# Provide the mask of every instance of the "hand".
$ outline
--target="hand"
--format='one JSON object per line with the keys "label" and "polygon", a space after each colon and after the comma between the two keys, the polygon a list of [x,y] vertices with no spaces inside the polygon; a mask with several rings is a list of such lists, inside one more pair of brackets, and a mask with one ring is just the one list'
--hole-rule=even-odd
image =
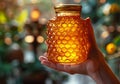
{"label": "hand", "polygon": [[89,40],[91,44],[90,49],[88,56],[88,59],[84,62],[79,64],[73,65],[63,65],[58,63],[54,63],[50,62],[47,58],[47,52],[44,56],[40,56],[40,58],[39,58],[42,64],[43,64],[49,67],[59,71],[62,71],[72,74],[78,73],[76,74],[82,74],[90,76],[94,80],[96,81],[96,84],[120,84],[120,81],[119,80],[114,74],[107,64],[105,60],[103,55],[98,48],[98,47],[95,40],[92,26],[89,18],[88,18],[84,21],[86,21],[86,24],[89,30]]}
{"label": "hand", "polygon": [[96,71],[97,71],[99,64],[97,60],[93,59],[89,59],[82,63],[75,65],[63,65],[58,63],[58,64],[53,63],[49,61],[48,62],[47,56],[47,52],[44,56],[40,56],[40,58],[39,58],[42,64],[43,64],[49,67],[59,71],[62,71],[72,74],[78,73],[79,74],[89,75],[95,72]]}
{"label": "hand", "polygon": [[41,63],[47,66],[56,70],[61,71],[67,72],[72,74],[76,73],[83,74],[87,74],[85,75],[89,74],[89,75],[95,72],[99,67],[99,63],[98,58],[100,57],[98,57],[100,52],[97,47],[94,36],[93,30],[91,24],[90,19],[89,18],[85,20],[87,25],[89,26],[88,30],[89,28],[89,35],[90,33],[89,37],[90,36],[89,38],[92,38],[90,40],[92,45],[90,46],[92,46],[89,53],[90,53],[88,57],[89,57],[88,60],[85,61],[85,62],[75,65],[68,65],[56,64],[49,61],[48,62],[47,56],[47,52],[44,56],[40,56],[40,59]]}

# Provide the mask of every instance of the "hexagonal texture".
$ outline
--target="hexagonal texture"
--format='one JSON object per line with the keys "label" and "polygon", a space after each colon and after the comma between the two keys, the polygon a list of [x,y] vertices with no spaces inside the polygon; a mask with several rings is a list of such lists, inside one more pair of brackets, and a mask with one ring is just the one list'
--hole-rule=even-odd
{"label": "hexagonal texture", "polygon": [[52,20],[51,19],[47,25],[47,29],[48,28],[47,32],[48,40],[47,38],[48,49],[47,54],[48,52],[48,60],[49,60],[55,63],[68,64],[78,64],[86,60],[87,58],[90,45],[88,38],[88,30],[86,26],[85,21],[80,18],[80,16],[58,16],[56,19]]}

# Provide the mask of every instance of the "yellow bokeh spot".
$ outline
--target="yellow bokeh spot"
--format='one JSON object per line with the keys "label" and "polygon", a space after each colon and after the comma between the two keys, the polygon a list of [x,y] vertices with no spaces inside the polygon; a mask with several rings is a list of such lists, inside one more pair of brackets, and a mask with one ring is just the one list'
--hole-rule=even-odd
{"label": "yellow bokeh spot", "polygon": [[44,37],[40,36],[37,37],[37,42],[39,43],[43,43],[44,41]]}
{"label": "yellow bokeh spot", "polygon": [[114,43],[110,43],[106,46],[106,50],[108,54],[114,54],[117,48],[115,44]]}
{"label": "yellow bokeh spot", "polygon": [[32,43],[34,40],[34,36],[30,35],[28,35],[24,38],[25,42],[30,43]]}
{"label": "yellow bokeh spot", "polygon": [[8,37],[7,36],[4,40],[4,42],[8,45],[12,44],[12,39]]}
{"label": "yellow bokeh spot", "polygon": [[111,5],[110,12],[113,13],[120,12],[120,6],[118,4],[114,3]]}
{"label": "yellow bokeh spot", "polygon": [[37,21],[39,19],[40,15],[40,11],[38,9],[34,9],[31,13],[31,15],[30,15],[32,20],[35,21]]}

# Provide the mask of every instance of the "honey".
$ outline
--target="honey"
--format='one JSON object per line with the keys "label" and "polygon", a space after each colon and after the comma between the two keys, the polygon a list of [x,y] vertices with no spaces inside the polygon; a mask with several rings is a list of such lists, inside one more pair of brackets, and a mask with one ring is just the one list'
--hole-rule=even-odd
{"label": "honey", "polygon": [[88,58],[88,54],[90,46],[90,43],[88,37],[88,29],[86,25],[87,24],[84,19],[82,19],[80,15],[81,7],[80,5],[70,5],[72,4],[67,5],[63,4],[55,7],[56,15],[53,19],[49,20],[48,24],[47,25],[47,34],[48,40],[47,38],[48,50],[47,49],[48,56],[48,60],[54,63],[67,64],[67,65],[78,64],[83,62]]}

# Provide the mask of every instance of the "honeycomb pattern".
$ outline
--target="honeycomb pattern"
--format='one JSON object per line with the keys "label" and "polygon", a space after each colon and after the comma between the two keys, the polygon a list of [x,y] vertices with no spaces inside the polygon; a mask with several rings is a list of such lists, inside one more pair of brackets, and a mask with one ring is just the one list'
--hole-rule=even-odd
{"label": "honeycomb pattern", "polygon": [[52,20],[49,21],[47,25],[47,32],[48,40],[47,38],[48,49],[47,54],[48,52],[48,60],[52,61],[53,63],[70,64],[78,64],[86,60],[88,56],[88,53],[90,45],[88,38],[88,32],[87,27],[85,27],[86,24],[84,20],[79,17],[81,16],[58,16],[56,19]]}

